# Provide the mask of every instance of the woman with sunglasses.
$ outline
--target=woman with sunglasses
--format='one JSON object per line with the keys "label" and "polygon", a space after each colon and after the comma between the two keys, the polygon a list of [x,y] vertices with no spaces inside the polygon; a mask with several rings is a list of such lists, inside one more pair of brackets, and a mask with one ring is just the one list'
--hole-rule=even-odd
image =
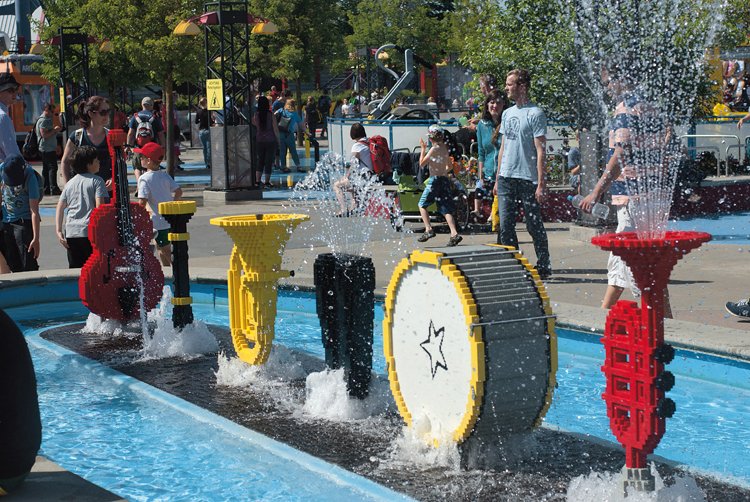
{"label": "woman with sunglasses", "polygon": [[92,96],[80,105],[78,111],[78,119],[82,127],[70,135],[66,144],[62,160],[63,174],[66,183],[73,175],[71,168],[73,155],[77,147],[87,145],[96,148],[100,166],[98,174],[104,181],[108,192],[112,193],[112,163],[106,139],[109,130],[104,126],[109,123],[111,109],[107,99],[100,96]]}

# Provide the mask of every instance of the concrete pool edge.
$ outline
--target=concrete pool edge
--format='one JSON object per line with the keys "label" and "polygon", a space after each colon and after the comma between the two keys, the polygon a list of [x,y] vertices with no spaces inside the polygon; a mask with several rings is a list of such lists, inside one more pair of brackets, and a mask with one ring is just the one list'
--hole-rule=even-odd
{"label": "concrete pool edge", "polygon": [[[78,300],[77,279],[81,272],[77,269],[60,269],[55,270],[19,273],[0,276],[0,307],[5,308],[30,304],[34,302]],[[722,357],[750,361],[750,347],[747,331],[672,319],[665,319],[665,339],[677,348],[681,348]],[[594,335],[603,333],[607,311],[597,308],[556,301],[551,299],[552,311],[557,318],[556,326],[584,332]],[[226,269],[219,268],[197,267],[191,270],[191,280],[200,284],[220,284],[226,287]],[[55,291],[53,296],[43,294],[7,295],[2,292],[17,288],[36,285],[44,286],[54,284],[67,285],[64,289]],[[293,288],[305,291],[315,291],[311,278],[298,276],[280,281],[280,288]],[[376,289],[376,297],[382,300],[385,294],[384,290]],[[168,282],[171,278],[171,269],[164,268],[164,272]]]}

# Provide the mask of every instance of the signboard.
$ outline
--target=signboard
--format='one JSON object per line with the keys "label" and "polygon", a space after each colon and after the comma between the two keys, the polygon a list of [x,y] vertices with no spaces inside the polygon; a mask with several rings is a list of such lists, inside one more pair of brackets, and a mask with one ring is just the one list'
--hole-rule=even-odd
{"label": "signboard", "polygon": [[224,107],[223,88],[221,79],[206,79],[207,107],[208,110],[222,110]]}
{"label": "signboard", "polygon": [[58,101],[60,113],[65,113],[66,111],[66,99],[65,90],[63,87],[59,87],[61,88],[58,88],[59,92],[59,103]]}

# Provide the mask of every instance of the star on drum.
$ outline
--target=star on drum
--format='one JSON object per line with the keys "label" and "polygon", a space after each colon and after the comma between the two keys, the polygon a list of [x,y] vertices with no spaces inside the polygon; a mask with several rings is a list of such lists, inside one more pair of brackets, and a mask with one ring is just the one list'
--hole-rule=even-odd
{"label": "star on drum", "polygon": [[420,343],[421,348],[427,353],[430,359],[430,365],[432,377],[434,380],[438,367],[440,367],[447,371],[447,364],[442,349],[442,345],[444,337],[444,326],[437,330],[436,331],[432,321],[430,321],[427,340]]}

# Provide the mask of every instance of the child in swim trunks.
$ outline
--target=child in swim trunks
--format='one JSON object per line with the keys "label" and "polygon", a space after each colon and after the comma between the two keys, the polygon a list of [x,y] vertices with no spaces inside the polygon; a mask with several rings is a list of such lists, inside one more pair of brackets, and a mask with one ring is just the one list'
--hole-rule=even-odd
{"label": "child in swim trunks", "polygon": [[461,242],[462,238],[458,233],[453,214],[455,210],[455,206],[453,198],[453,184],[448,176],[452,169],[452,163],[445,142],[445,130],[437,125],[431,125],[428,130],[428,137],[433,145],[427,152],[427,145],[420,137],[420,167],[428,166],[430,175],[418,204],[421,217],[425,225],[425,232],[418,238],[418,242],[425,242],[436,235],[430,223],[430,216],[426,208],[434,202],[437,204],[439,212],[443,214],[450,229],[451,236],[447,245],[451,247]]}

